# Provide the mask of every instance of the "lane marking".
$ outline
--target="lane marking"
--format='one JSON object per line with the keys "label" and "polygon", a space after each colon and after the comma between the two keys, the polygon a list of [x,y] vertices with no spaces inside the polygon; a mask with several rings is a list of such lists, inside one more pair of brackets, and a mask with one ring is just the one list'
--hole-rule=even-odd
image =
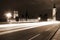
{"label": "lane marking", "polygon": [[27,40],[31,40],[39,36],[41,34],[38,34],[34,36]]}

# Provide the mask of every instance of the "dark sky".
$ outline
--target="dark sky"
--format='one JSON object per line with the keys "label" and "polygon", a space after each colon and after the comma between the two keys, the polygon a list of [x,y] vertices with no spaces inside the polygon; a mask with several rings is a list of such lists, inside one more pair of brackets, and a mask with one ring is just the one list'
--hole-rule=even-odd
{"label": "dark sky", "polygon": [[57,8],[60,8],[60,0],[55,0],[55,1]]}
{"label": "dark sky", "polygon": [[14,8],[27,7],[36,7],[34,8],[38,7],[42,9],[50,8],[51,6],[51,1],[49,0],[0,0],[0,9],[1,7],[4,8]]}
{"label": "dark sky", "polygon": [[[23,11],[28,10],[29,15],[34,16],[33,15],[34,13],[36,16],[40,14],[41,13],[50,13],[52,9],[52,1],[50,0],[0,0],[0,12],[2,12],[8,10],[20,10],[18,11],[22,13],[22,9]],[[57,8],[60,7],[60,0],[55,0],[56,6]],[[31,14],[32,14],[32,15],[31,15]]]}

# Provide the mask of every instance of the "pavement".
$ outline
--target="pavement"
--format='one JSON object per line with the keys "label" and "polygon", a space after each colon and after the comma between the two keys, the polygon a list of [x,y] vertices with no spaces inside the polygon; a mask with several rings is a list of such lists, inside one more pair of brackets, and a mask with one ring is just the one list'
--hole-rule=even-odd
{"label": "pavement", "polygon": [[53,40],[60,40],[60,27],[59,29],[56,33],[52,39]]}

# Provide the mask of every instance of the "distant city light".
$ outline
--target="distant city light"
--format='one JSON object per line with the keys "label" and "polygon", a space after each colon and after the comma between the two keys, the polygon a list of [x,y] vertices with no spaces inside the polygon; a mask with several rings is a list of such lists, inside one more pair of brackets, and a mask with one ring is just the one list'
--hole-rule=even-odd
{"label": "distant city light", "polygon": [[48,18],[47,21],[52,21],[52,19],[50,18]]}
{"label": "distant city light", "polygon": [[13,17],[14,19],[17,15],[18,17],[18,11],[14,11],[14,15]]}
{"label": "distant city light", "polygon": [[10,22],[10,19],[12,16],[11,12],[6,13],[5,15],[7,18],[7,22]]}
{"label": "distant city light", "polygon": [[38,17],[39,22],[41,19],[41,17]]}
{"label": "distant city light", "polygon": [[10,12],[5,14],[7,18],[11,18],[12,16]]}

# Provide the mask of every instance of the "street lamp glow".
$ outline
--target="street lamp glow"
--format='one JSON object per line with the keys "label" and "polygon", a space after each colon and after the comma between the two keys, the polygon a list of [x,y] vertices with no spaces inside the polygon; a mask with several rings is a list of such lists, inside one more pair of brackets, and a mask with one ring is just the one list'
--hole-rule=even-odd
{"label": "street lamp glow", "polygon": [[42,20],[41,19],[41,17],[38,17],[38,21]]}
{"label": "street lamp glow", "polygon": [[12,16],[10,12],[8,13],[6,13],[6,17],[9,18],[13,17]]}

